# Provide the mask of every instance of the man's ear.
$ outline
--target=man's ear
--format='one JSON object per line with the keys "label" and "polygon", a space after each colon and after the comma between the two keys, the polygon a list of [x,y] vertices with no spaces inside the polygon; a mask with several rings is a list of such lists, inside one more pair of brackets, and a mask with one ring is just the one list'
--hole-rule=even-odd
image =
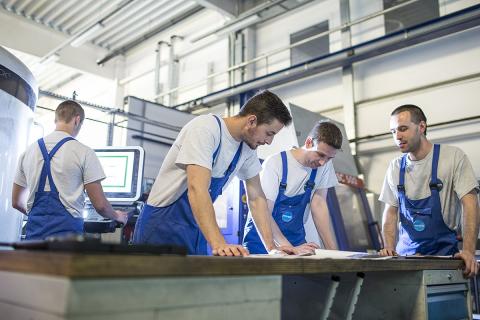
{"label": "man's ear", "polygon": [[305,141],[305,147],[308,148],[312,148],[314,145],[313,138],[310,136],[308,136]]}
{"label": "man's ear", "polygon": [[250,128],[255,128],[257,125],[257,119],[256,115],[248,115],[247,118],[247,126]]}
{"label": "man's ear", "polygon": [[422,134],[425,134],[426,129],[427,125],[426,125],[425,121],[420,121],[419,126],[420,129]]}

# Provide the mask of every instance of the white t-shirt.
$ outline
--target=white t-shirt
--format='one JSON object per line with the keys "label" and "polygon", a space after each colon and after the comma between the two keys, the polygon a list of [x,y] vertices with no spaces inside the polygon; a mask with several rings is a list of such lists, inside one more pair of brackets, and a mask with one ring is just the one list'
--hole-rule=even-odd
{"label": "white t-shirt", "polygon": [[[443,182],[443,187],[440,193],[440,198],[444,221],[453,230],[457,231],[460,225],[462,211],[461,198],[474,189],[479,187],[471,164],[464,152],[456,147],[445,145],[441,145],[440,149],[437,173],[437,177]],[[413,161],[407,157],[405,175],[405,181],[406,195],[409,199],[416,200],[425,198],[431,195],[429,185],[431,178],[433,152],[433,148],[423,160]],[[399,174],[402,155],[391,161],[386,174],[381,194],[379,200],[390,205],[399,208],[397,186],[399,182]]]}
{"label": "white t-shirt", "polygon": [[[279,153],[266,158],[262,166],[262,171],[260,176],[262,187],[267,199],[274,203],[278,195],[282,174],[282,163],[281,154]],[[285,195],[291,197],[305,192],[304,187],[310,176],[312,169],[301,164],[294,158],[291,151],[286,151],[288,168],[287,181],[287,187],[285,191]],[[311,198],[317,189],[327,189],[338,185],[338,181],[334,169],[332,160],[326,163],[327,164],[318,168],[315,180],[315,186],[312,191]],[[304,217],[304,223],[307,221],[310,213],[310,204],[308,204],[305,210]]]}
{"label": "white t-shirt", "polygon": [[[102,167],[94,151],[76,140],[72,140],[65,143],[55,154],[50,163],[51,169],[52,177],[59,193],[59,197],[61,202],[68,211],[76,218],[81,218],[85,200],[84,185],[93,182],[102,180],[106,177]],[[18,185],[29,189],[29,194],[27,202],[27,213],[31,210],[34,200],[35,194],[39,185],[40,176],[44,161],[40,148],[36,140],[20,157],[18,162],[16,174],[14,182]],[[67,133],[62,131],[55,131],[44,137],[45,144],[48,152],[62,139],[71,136]],[[45,187],[45,191],[51,191],[47,177]]]}
{"label": "white t-shirt", "polygon": [[[212,162],[213,154],[220,143],[220,129],[214,116],[210,114],[196,117],[184,126],[173,145],[166,156],[150,193],[147,203],[152,206],[161,207],[168,206],[177,200],[187,189],[187,182],[186,165],[192,164],[201,166],[212,171],[213,177],[223,177],[226,170],[233,159],[240,143],[231,136],[222,118],[219,119],[222,127],[221,145],[212,170]],[[256,151],[250,148],[247,144],[243,143],[241,155],[236,167],[224,187],[224,189],[235,175],[242,180],[247,180],[257,175],[261,171],[261,166]]]}

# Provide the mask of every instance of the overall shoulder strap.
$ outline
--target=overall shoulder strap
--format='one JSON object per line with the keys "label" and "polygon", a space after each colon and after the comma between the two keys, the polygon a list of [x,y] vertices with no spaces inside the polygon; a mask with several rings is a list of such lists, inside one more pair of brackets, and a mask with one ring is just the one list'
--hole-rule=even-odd
{"label": "overall shoulder strap", "polygon": [[305,184],[304,186],[304,190],[307,192],[311,192],[313,189],[315,185],[315,180],[317,172],[318,171],[316,167],[315,169],[313,169],[310,175],[309,179]]}
{"label": "overall shoulder strap", "polygon": [[50,152],[48,155],[49,155],[49,159],[52,159],[55,154],[63,144],[71,140],[76,140],[72,137],[66,137],[64,138],[58,142]]}
{"label": "overall shoulder strap", "polygon": [[279,196],[280,194],[284,194],[287,187],[288,166],[286,150],[281,152],[282,168],[282,177],[280,182],[279,191]]}
{"label": "overall shoulder strap", "polygon": [[406,164],[407,154],[406,154],[402,157],[401,161],[399,175],[399,183],[397,187],[398,192],[405,192],[405,176]]}
{"label": "overall shoulder strap", "polygon": [[436,189],[439,191],[443,188],[443,184],[438,178],[437,172],[438,170],[438,164],[440,149],[440,145],[438,144],[434,144],[434,148],[432,160],[432,169],[430,185],[430,189]]}
{"label": "overall shoulder strap", "polygon": [[221,143],[222,132],[222,128],[220,120],[216,115],[213,115],[213,116],[217,122],[218,126],[219,126],[220,134],[220,140],[219,144],[213,154],[212,161],[212,170],[220,149]]}
{"label": "overall shoulder strap", "polygon": [[42,137],[38,142],[44,161],[40,177],[39,188],[38,186],[38,191],[43,192],[45,189],[46,179],[48,178],[49,183],[50,187],[50,190],[54,192],[58,192],[52,177],[51,172],[51,160],[56,153],[63,144],[71,140],[76,140],[72,137],[66,137],[57,143],[52,150],[48,153],[45,143]]}
{"label": "overall shoulder strap", "polygon": [[50,171],[50,158],[44,142],[43,138],[40,138],[37,142],[38,144],[44,160],[41,172],[38,189],[39,192],[44,192],[47,176],[49,180],[49,184],[52,185],[53,181]]}

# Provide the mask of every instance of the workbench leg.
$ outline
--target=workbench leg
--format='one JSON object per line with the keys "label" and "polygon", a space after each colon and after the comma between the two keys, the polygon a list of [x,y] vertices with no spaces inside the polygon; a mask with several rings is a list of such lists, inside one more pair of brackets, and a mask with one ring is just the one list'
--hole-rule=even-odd
{"label": "workbench leg", "polygon": [[361,290],[361,287],[363,283],[365,275],[365,274],[360,272],[358,273],[357,274],[357,278],[354,289],[352,293],[346,317],[347,320],[351,320],[352,318],[353,312],[354,314],[356,304]]}
{"label": "workbench leg", "polygon": [[334,299],[336,295],[337,289],[339,285],[340,279],[340,277],[333,275],[332,274],[331,280],[332,280],[328,290],[324,308],[320,319],[323,320],[327,320],[330,315],[330,311],[333,304]]}

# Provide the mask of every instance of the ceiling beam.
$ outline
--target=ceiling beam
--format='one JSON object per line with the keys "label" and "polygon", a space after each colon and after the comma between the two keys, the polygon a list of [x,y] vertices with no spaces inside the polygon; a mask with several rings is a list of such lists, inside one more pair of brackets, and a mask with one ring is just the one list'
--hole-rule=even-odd
{"label": "ceiling beam", "polygon": [[228,1],[220,0],[195,0],[198,4],[208,9],[214,10],[218,12],[222,15],[232,19],[238,16],[239,12],[239,0],[232,0]]}
{"label": "ceiling beam", "polygon": [[[33,55],[38,57],[42,57],[53,49],[57,47],[68,39],[66,35],[52,30],[20,17],[2,10],[0,13],[0,33],[1,45]],[[107,54],[106,50],[89,45],[85,45],[78,48],[67,46],[61,50],[59,63],[85,72],[111,79],[115,78],[114,64],[105,64],[102,68],[96,64],[96,60]]]}

